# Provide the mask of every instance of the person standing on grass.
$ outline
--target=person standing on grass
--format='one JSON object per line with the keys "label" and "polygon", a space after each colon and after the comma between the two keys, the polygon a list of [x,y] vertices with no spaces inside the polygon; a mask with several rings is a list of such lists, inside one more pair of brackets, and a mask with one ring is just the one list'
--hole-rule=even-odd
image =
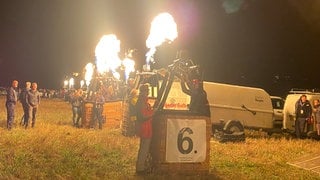
{"label": "person standing on grass", "polygon": [[37,83],[33,82],[31,85],[31,89],[28,92],[26,97],[26,101],[28,105],[28,113],[29,115],[25,122],[25,128],[27,128],[29,123],[29,120],[32,119],[32,129],[35,125],[36,119],[36,115],[38,108],[38,107],[40,103],[40,94],[38,90],[37,89]]}
{"label": "person standing on grass", "polygon": [[307,99],[307,96],[305,95],[301,95],[299,100],[296,102],[295,107],[296,118],[295,125],[296,137],[300,139],[301,139],[304,132],[305,126],[306,126],[306,122],[308,118],[311,118],[312,110],[311,104],[310,103]]}
{"label": "person standing on grass", "polygon": [[95,95],[94,99],[93,110],[93,119],[92,119],[90,127],[95,129],[96,123],[98,120],[99,128],[100,129],[102,129],[103,117],[103,109],[105,101],[102,90],[100,89]]}
{"label": "person standing on grass", "polygon": [[138,175],[142,175],[147,173],[148,168],[146,165],[147,158],[149,153],[150,149],[152,134],[152,120],[154,113],[154,111],[151,106],[149,102],[148,103],[149,86],[148,84],[144,84],[140,86],[138,99],[136,104],[137,118],[137,134],[140,138],[140,144],[137,158],[136,167],[136,172]]}
{"label": "person standing on grass", "polygon": [[136,105],[138,98],[138,90],[136,89],[132,89],[129,96],[128,100],[129,106],[129,119],[128,126],[131,127],[132,127],[130,132],[127,134],[132,136],[135,135],[136,129],[136,124],[137,116]]}
{"label": "person standing on grass", "polygon": [[82,112],[83,97],[83,93],[82,89],[78,89],[71,95],[70,99],[72,107],[73,116],[72,118],[73,122],[73,126],[78,127],[79,127],[79,122],[81,118]]}
{"label": "person standing on grass", "polygon": [[30,89],[31,83],[32,82],[26,82],[25,84],[25,88],[23,89],[22,90],[19,96],[19,99],[22,105],[23,110],[24,114],[22,118],[23,120],[21,121],[21,125],[25,126],[26,122],[25,122],[27,118],[29,115],[28,116],[29,109],[28,105],[26,101],[26,97],[28,92],[31,88]]}
{"label": "person standing on grass", "polygon": [[315,120],[317,132],[317,135],[320,136],[320,101],[319,99],[315,99],[313,103],[314,107],[313,111],[314,113]]}
{"label": "person standing on grass", "polygon": [[17,90],[18,86],[18,82],[17,80],[13,80],[10,88],[7,89],[6,101],[7,117],[7,129],[10,130],[12,129],[13,121],[14,123],[15,112],[16,104],[18,100],[18,94]]}

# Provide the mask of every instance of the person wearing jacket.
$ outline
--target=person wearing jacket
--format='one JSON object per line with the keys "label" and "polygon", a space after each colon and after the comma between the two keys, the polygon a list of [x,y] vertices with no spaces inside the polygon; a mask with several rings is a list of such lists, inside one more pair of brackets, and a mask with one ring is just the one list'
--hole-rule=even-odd
{"label": "person wearing jacket", "polygon": [[83,97],[83,93],[82,89],[78,89],[71,95],[70,100],[71,103],[73,116],[72,117],[73,126],[78,127],[79,127],[79,122],[81,118],[82,114],[82,105],[84,100]]}
{"label": "person wearing jacket", "polygon": [[91,128],[95,128],[97,121],[100,129],[102,129],[102,124],[104,123],[105,117],[103,116],[104,104],[106,101],[103,94],[102,90],[101,89],[94,95],[93,110],[93,115],[92,120],[90,126]]}
{"label": "person wearing jacket", "polygon": [[317,132],[317,135],[320,136],[320,101],[319,99],[315,99],[313,103],[314,107],[313,111],[314,113],[315,120]]}
{"label": "person wearing jacket", "polygon": [[207,94],[203,87],[203,82],[199,79],[192,79],[190,82],[183,79],[181,79],[181,87],[183,92],[191,97],[191,98],[189,106],[189,110],[194,113],[204,116],[210,117],[211,116],[209,103],[207,98]]}
{"label": "person wearing jacket", "polygon": [[149,102],[148,103],[149,85],[147,84],[142,84],[139,89],[139,94],[138,99],[136,104],[137,118],[136,124],[137,128],[137,134],[140,138],[140,144],[137,158],[136,167],[136,172],[138,175],[142,175],[148,173],[148,168],[146,165],[147,158],[149,153],[150,149],[152,134],[152,118],[154,114],[154,111],[151,106]]}
{"label": "person wearing jacket", "polygon": [[132,89],[128,98],[129,110],[129,116],[128,127],[133,127],[129,129],[131,130],[127,132],[127,135],[132,136],[134,136],[136,131],[136,124],[137,116],[136,105],[138,98],[138,90],[136,89]]}
{"label": "person wearing jacket", "polygon": [[22,105],[23,110],[24,114],[22,118],[23,120],[22,122],[21,120],[21,125],[25,126],[26,122],[25,122],[29,115],[28,116],[29,108],[29,107],[26,101],[26,97],[29,90],[30,92],[31,82],[28,82],[28,80],[25,84],[25,88],[23,89],[22,90],[19,96],[19,99]]}
{"label": "person wearing jacket", "polygon": [[33,82],[31,85],[31,89],[28,92],[26,97],[26,101],[28,105],[29,109],[28,115],[29,113],[29,115],[25,122],[25,128],[27,128],[29,123],[29,120],[32,119],[32,129],[35,125],[36,119],[36,115],[38,108],[38,107],[40,103],[40,94],[38,90],[37,89],[37,83]]}
{"label": "person wearing jacket", "polygon": [[7,117],[7,129],[10,130],[12,129],[13,121],[14,123],[15,112],[16,104],[18,100],[18,91],[17,93],[18,82],[17,80],[13,80],[10,88],[7,89],[6,101]]}
{"label": "person wearing jacket", "polygon": [[306,127],[306,120],[307,122],[308,118],[311,118],[312,112],[312,108],[310,103],[307,99],[307,96],[305,95],[301,95],[299,100],[296,102],[295,107],[296,118],[295,125],[295,129],[296,137],[300,139],[301,139],[304,133],[305,125]]}

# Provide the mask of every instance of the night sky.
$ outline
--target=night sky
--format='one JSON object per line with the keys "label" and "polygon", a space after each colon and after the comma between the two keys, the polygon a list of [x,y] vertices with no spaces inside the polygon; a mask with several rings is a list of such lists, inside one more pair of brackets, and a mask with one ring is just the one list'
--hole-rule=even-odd
{"label": "night sky", "polygon": [[152,19],[161,12],[169,12],[174,18],[178,27],[178,38],[171,44],[164,44],[158,48],[155,57],[157,67],[165,67],[175,59],[176,52],[182,49],[188,50],[193,60],[203,68],[204,80],[263,88],[272,95],[284,95],[292,88],[320,88],[320,31],[319,14],[320,4],[313,0],[302,1],[294,0],[180,0],[173,1],[167,0],[1,0],[0,12],[0,86],[8,86],[11,80],[17,79],[21,82],[20,87],[26,80],[38,82],[40,88],[61,88],[64,77],[76,72],[81,72],[86,64],[94,61],[94,50],[101,37],[108,34],[115,34],[121,42],[121,56],[130,48],[137,49],[136,69],[140,69],[145,60],[144,56],[147,50],[145,43],[148,36]]}

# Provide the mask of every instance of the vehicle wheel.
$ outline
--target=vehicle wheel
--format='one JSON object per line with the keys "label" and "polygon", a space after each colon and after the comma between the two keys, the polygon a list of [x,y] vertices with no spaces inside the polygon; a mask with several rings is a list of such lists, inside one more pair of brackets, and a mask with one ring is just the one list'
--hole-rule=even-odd
{"label": "vehicle wheel", "polygon": [[215,128],[212,124],[211,127],[211,134],[213,137],[216,132]]}
{"label": "vehicle wheel", "polygon": [[227,123],[225,128],[224,128],[226,133],[230,134],[244,132],[244,129],[240,122],[236,121],[232,121],[228,123]]}
{"label": "vehicle wheel", "polygon": [[223,131],[223,124],[219,125],[221,124],[212,124],[211,127],[211,131],[213,136],[214,136],[216,132]]}
{"label": "vehicle wheel", "polygon": [[316,131],[310,131],[308,132],[307,133],[307,137],[313,139],[317,139],[318,136]]}

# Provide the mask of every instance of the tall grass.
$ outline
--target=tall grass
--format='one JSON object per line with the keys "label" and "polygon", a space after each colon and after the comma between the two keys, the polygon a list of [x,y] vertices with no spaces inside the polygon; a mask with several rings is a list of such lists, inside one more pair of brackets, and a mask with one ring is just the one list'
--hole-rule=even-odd
{"label": "tall grass", "polygon": [[[104,127],[102,130],[92,129],[79,129],[72,126],[70,105],[65,101],[57,99],[49,100],[43,99],[40,105],[35,128],[25,129],[18,124],[22,115],[22,111],[21,104],[18,103],[15,121],[16,125],[10,132],[6,128],[6,112],[4,104],[4,97],[0,97],[0,179],[139,179],[135,174],[135,163],[138,146],[138,138],[134,137],[130,138],[122,136],[119,129],[112,129]],[[210,176],[193,176],[183,177],[189,179],[320,179],[320,175],[288,165],[287,162],[293,161],[304,156],[320,153],[319,149],[320,145],[319,141],[307,140],[299,140],[283,138],[270,138],[264,135],[258,136],[249,136],[244,143],[219,143],[215,141],[211,140],[210,163]],[[155,179],[181,178],[183,176],[154,175],[150,175],[146,178]]]}

